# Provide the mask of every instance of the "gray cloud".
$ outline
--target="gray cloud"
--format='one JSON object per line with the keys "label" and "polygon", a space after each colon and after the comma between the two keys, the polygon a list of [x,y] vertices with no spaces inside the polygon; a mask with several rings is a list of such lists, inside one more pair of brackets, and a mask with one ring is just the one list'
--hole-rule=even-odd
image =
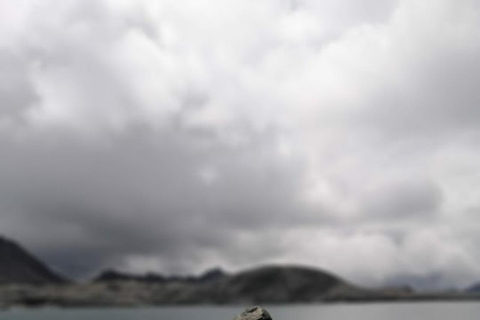
{"label": "gray cloud", "polygon": [[106,1],[35,2],[27,0],[0,3],[0,93],[0,232],[18,240],[65,273],[84,278],[104,267],[116,267],[131,271],[196,272],[216,264],[233,271],[260,263],[281,262],[305,263],[330,269],[354,281],[370,285],[409,281],[430,286],[462,286],[480,278],[474,209],[479,207],[475,186],[479,183],[477,88],[479,73],[478,3],[464,0],[453,5],[448,1],[363,1],[361,6],[354,0],[330,1],[206,1]]}
{"label": "gray cloud", "polygon": [[377,187],[369,192],[370,194],[365,196],[366,202],[364,209],[366,215],[372,215],[377,218],[382,217],[392,217],[396,218],[407,217],[415,217],[440,213],[441,212],[442,198],[441,190],[436,185],[424,180],[418,182],[412,181],[390,182],[386,185]]}

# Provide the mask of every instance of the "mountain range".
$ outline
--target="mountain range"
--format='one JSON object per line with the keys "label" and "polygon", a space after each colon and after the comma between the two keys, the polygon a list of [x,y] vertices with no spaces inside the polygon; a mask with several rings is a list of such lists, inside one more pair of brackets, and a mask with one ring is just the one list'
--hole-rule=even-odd
{"label": "mountain range", "polygon": [[480,299],[480,293],[474,292],[417,294],[410,289],[399,288],[387,289],[369,289],[360,287],[324,270],[292,265],[288,266],[264,266],[243,271],[233,274],[229,274],[219,269],[213,269],[199,276],[166,276],[154,273],[139,275],[128,274],[113,270],[107,270],[88,282],[84,283],[71,282],[58,275],[38,259],[14,242],[5,238],[0,238],[0,307],[19,305],[27,306],[46,305],[69,306],[119,306],[185,304],[247,304],[270,303],[307,303],[341,301],[451,300]]}
{"label": "mountain range", "polygon": [[133,276],[112,271],[108,271],[102,274],[93,281],[98,284],[107,284],[118,287],[127,283],[157,284],[157,287],[162,287],[167,294],[161,299],[161,303],[214,303],[218,304],[251,302],[260,303],[264,302],[275,303],[309,302],[320,301],[337,292],[360,292],[359,288],[330,273],[320,270],[299,266],[264,266],[229,275],[218,269],[213,269],[198,277],[164,277],[152,274],[148,274],[144,276]]}

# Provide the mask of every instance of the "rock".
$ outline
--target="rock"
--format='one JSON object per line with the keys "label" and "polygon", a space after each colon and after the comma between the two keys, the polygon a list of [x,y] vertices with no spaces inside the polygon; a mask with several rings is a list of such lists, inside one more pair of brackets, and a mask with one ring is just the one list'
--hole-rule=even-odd
{"label": "rock", "polygon": [[269,313],[264,309],[258,306],[254,306],[256,307],[249,308],[240,314],[236,316],[233,320],[272,320],[272,319]]}

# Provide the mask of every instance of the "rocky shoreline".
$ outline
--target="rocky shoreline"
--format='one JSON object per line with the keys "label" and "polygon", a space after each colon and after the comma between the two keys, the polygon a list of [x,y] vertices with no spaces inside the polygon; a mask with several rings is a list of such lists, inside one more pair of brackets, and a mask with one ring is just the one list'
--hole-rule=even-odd
{"label": "rocky shoreline", "polygon": [[339,303],[397,302],[436,301],[480,301],[480,295],[463,293],[435,293],[425,294],[401,292],[378,290],[354,289],[347,287],[336,287],[324,292],[301,297],[287,296],[281,292],[273,293],[269,296],[248,296],[240,291],[230,291],[217,283],[216,287],[176,283],[164,284],[150,284],[127,281],[127,282],[34,286],[20,285],[13,285],[0,287],[0,309],[6,309],[12,307],[42,307],[46,306],[65,307],[126,307],[176,305],[224,305],[267,304],[290,304]]}

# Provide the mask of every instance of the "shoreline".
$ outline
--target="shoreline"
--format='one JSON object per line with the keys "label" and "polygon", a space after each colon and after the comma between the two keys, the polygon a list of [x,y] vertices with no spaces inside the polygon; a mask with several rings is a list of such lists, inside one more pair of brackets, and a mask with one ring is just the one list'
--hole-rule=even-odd
{"label": "shoreline", "polygon": [[117,283],[114,285],[110,284],[94,285],[90,284],[53,286],[22,286],[18,285],[0,287],[0,311],[7,311],[13,308],[31,309],[46,308],[72,309],[97,308],[118,308],[200,306],[225,307],[231,306],[263,304],[277,306],[324,305],[347,304],[403,303],[422,303],[431,302],[435,303],[454,302],[480,302],[480,294],[474,293],[412,293],[375,290],[359,290],[347,292],[331,292],[317,298],[281,300],[277,299],[235,299],[227,300],[208,292],[188,292],[189,287],[183,288],[179,285],[173,290],[164,286],[133,283]]}

